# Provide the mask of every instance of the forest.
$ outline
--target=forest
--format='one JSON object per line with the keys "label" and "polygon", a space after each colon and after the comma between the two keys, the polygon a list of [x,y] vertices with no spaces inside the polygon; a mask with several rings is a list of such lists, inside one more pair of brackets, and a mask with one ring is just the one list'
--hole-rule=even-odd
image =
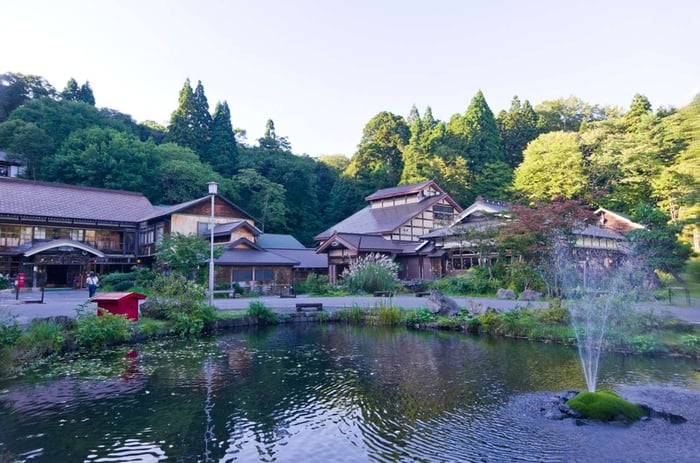
{"label": "forest", "polygon": [[187,78],[179,94],[167,127],[148,121],[136,122],[130,115],[96,105],[95,93],[89,84],[70,79],[61,92],[40,76],[15,73],[0,74],[0,150],[26,167],[24,177],[36,180],[141,192],[154,204],[173,204],[204,196],[207,182],[219,181],[221,192],[256,218],[258,227],[269,233],[291,233],[306,245],[313,245],[313,236],[366,205],[363,198],[378,189],[433,179],[465,208],[478,196],[524,205],[550,202],[559,198],[575,200],[592,208],[603,207],[629,216],[648,226],[658,226],[677,231],[681,241],[689,244],[698,239],[700,202],[700,94],[682,108],[654,108],[643,94],[633,94],[628,109],[590,104],[572,96],[544,101],[534,105],[515,96],[509,109],[494,114],[480,90],[461,114],[454,114],[447,122],[433,118],[432,109],[409,108],[407,117],[383,110],[368,121],[358,139],[357,151],[349,159],[342,155],[312,156],[292,152],[292,140],[278,134],[274,122],[268,119],[263,137],[253,142],[247,141],[245,129],[234,128],[231,109],[226,101],[216,103],[212,111],[201,80],[195,87]]}

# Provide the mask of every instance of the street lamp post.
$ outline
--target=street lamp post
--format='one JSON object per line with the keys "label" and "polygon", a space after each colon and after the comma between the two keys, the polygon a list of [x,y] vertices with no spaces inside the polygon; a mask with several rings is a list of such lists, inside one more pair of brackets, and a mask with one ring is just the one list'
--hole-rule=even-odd
{"label": "street lamp post", "polygon": [[211,200],[210,235],[210,249],[209,272],[209,305],[213,305],[214,285],[214,216],[215,198],[218,188],[218,182],[208,182],[208,191],[211,196]]}

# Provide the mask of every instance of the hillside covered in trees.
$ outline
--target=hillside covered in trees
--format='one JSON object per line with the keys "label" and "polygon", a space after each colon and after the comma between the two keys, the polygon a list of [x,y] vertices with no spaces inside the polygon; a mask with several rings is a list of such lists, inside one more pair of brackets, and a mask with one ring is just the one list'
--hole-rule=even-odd
{"label": "hillside covered in trees", "polygon": [[377,189],[433,179],[465,207],[479,195],[522,204],[551,201],[556,198],[576,199],[592,207],[604,207],[630,216],[648,225],[661,224],[682,231],[682,241],[698,240],[700,203],[700,94],[683,107],[654,109],[643,95],[632,95],[629,110],[589,104],[573,96],[533,104],[514,96],[510,109],[494,114],[480,90],[462,114],[454,114],[448,122],[435,119],[429,106],[422,111],[412,107],[406,117],[384,110],[370,119],[359,136],[358,147],[351,160],[341,155],[313,157],[293,152],[292,141],[277,133],[273,120],[268,120],[264,136],[252,143],[245,139],[245,130],[233,128],[235,117],[226,101],[210,106],[203,84],[186,80],[176,102],[173,94],[173,110],[168,128],[150,121],[136,122],[129,115],[107,108],[100,108],[88,81],[81,85],[72,78],[61,92],[40,76],[7,73],[0,75],[0,149],[26,166],[25,176],[29,179],[143,192],[154,204],[173,204],[206,195],[206,182],[219,181],[221,193],[246,209],[266,232],[291,233],[309,246],[314,235],[364,206],[363,198]]}

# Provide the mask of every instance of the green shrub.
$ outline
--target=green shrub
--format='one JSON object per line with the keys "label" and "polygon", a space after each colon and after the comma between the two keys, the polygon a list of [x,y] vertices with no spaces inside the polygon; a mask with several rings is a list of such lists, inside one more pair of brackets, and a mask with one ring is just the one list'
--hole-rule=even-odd
{"label": "green shrub", "polygon": [[15,316],[10,314],[6,308],[0,308],[0,346],[13,346],[22,334],[22,331],[18,324]]}
{"label": "green shrub", "polygon": [[151,297],[141,305],[142,314],[151,318],[167,320],[171,321],[171,329],[174,334],[184,337],[198,336],[216,320],[216,309],[206,303],[206,291],[202,286],[179,275],[171,275],[169,276],[158,276],[151,283]]}
{"label": "green shrub", "polygon": [[254,301],[249,304],[247,311],[248,316],[256,318],[261,324],[272,325],[279,323],[279,319],[277,314],[270,308],[266,306],[263,302],[258,301]]}
{"label": "green shrub", "polygon": [[60,351],[65,341],[65,336],[64,327],[55,321],[45,320],[34,320],[26,330],[22,334],[16,343],[17,348],[24,351],[24,356],[31,358],[38,357],[54,353]]}
{"label": "green shrub", "polygon": [[164,336],[170,333],[171,330],[167,321],[163,320],[152,319],[147,317],[141,316],[139,320],[137,327],[138,331],[142,333],[146,336],[150,338]]}
{"label": "green shrub", "polygon": [[540,323],[547,325],[569,325],[571,322],[570,314],[568,310],[560,305],[554,304],[552,306],[546,309],[541,309],[537,311],[537,317]]}
{"label": "green shrub", "polygon": [[0,290],[7,289],[11,287],[11,282],[9,278],[8,277],[1,274],[0,275]]}
{"label": "green shrub", "polygon": [[700,354],[700,336],[689,334],[681,335],[679,340],[679,344],[682,348],[687,354],[697,355]]}
{"label": "green shrub", "polygon": [[404,311],[399,308],[391,306],[383,306],[383,305],[379,307],[378,318],[378,324],[382,326],[397,326],[405,323]]}
{"label": "green shrub", "polygon": [[424,308],[419,308],[419,309],[407,311],[405,315],[405,321],[408,326],[414,326],[434,322],[437,318],[437,316],[429,310]]}
{"label": "green shrub", "polygon": [[605,391],[599,391],[597,392],[581,392],[567,402],[567,405],[582,415],[586,418],[595,419],[602,421],[610,421],[622,415],[633,421],[639,420],[646,414],[643,408],[638,405],[634,404],[623,399],[611,392]]}
{"label": "green shrub", "polygon": [[328,276],[311,273],[304,282],[297,287],[295,285],[295,291],[300,294],[307,293],[318,295],[328,295],[333,289],[329,283]]}
{"label": "green shrub", "polygon": [[126,341],[131,338],[131,333],[129,329],[131,324],[124,314],[112,314],[100,308],[101,316],[96,315],[87,310],[87,305],[84,305],[77,309],[76,326],[75,338],[78,345],[92,350],[96,350],[109,345]]}
{"label": "green shrub", "polygon": [[477,317],[479,321],[481,328],[485,333],[494,335],[498,335],[503,334],[503,323],[500,315],[496,311],[488,310],[482,314]]}
{"label": "green shrub", "polygon": [[113,290],[118,292],[125,291],[134,287],[134,281],[130,280],[125,280],[115,284],[112,288]]}
{"label": "green shrub", "polygon": [[376,253],[371,253],[367,255],[353,260],[348,268],[341,275],[343,283],[350,291],[372,293],[376,291],[386,291],[394,289],[398,286],[398,265],[388,256]]}
{"label": "green shrub", "polygon": [[629,338],[627,342],[629,346],[634,352],[644,354],[666,351],[666,349],[663,345],[659,343],[658,336],[655,334],[639,334]]}
{"label": "green shrub", "polygon": [[462,325],[460,320],[454,318],[442,317],[437,318],[437,328],[445,330],[460,330]]}
{"label": "green shrub", "polygon": [[337,311],[334,315],[334,319],[343,322],[351,324],[362,324],[365,320],[367,316],[366,310],[361,307],[356,306],[348,308],[343,308]]}

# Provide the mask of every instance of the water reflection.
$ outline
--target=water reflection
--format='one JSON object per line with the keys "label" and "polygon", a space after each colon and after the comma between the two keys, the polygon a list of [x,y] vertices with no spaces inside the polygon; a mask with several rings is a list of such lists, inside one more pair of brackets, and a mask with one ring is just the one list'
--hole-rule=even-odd
{"label": "water reflection", "polygon": [[[58,364],[50,370],[39,370],[21,380],[0,384],[0,452],[11,453],[20,461],[255,461],[504,461],[586,461],[595,450],[581,447],[583,441],[600,450],[627,441],[624,452],[646,442],[651,431],[658,432],[663,423],[641,423],[613,438],[609,427],[573,429],[571,423],[545,421],[539,414],[539,405],[555,391],[585,387],[575,350],[556,346],[478,338],[451,333],[428,333],[328,325],[313,325],[248,331],[202,341],[170,341],[140,346],[137,352],[117,351],[106,360],[74,359],[69,370]],[[673,429],[673,436],[698,436],[700,383],[693,361],[608,357],[601,362],[602,387],[630,391],[644,400],[689,404],[690,422]],[[685,455],[657,436],[655,455],[683,459]],[[689,437],[687,447],[699,452],[695,439]],[[92,377],[90,369],[113,373]]]}

